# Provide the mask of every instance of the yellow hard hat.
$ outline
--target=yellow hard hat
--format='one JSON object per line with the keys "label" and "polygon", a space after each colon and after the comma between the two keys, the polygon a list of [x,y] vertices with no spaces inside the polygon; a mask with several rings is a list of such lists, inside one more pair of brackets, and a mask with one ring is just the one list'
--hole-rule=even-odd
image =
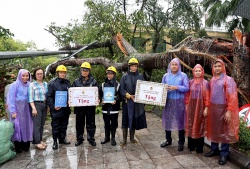
{"label": "yellow hard hat", "polygon": [[117,71],[115,67],[111,66],[107,68],[106,73],[109,71],[113,71],[116,75],[117,73]]}
{"label": "yellow hard hat", "polygon": [[67,68],[63,65],[59,65],[56,69],[56,72],[60,71],[64,71],[67,72]]}
{"label": "yellow hard hat", "polygon": [[86,62],[84,62],[81,64],[81,68],[84,68],[91,69],[91,67],[90,63]]}
{"label": "yellow hard hat", "polygon": [[135,58],[131,58],[128,63],[128,65],[136,64],[139,65],[139,63],[137,59]]}

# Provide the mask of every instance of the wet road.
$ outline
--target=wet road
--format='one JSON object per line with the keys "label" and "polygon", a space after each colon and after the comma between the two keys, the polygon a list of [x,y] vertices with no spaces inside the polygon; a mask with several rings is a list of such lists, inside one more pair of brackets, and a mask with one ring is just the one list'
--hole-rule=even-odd
{"label": "wet road", "polygon": [[[96,124],[97,128],[95,138],[97,143],[97,147],[93,147],[85,140],[83,144],[77,147],[74,146],[75,142],[75,115],[71,113],[68,129],[68,134],[67,139],[72,143],[69,145],[60,145],[58,150],[53,150],[52,147],[53,141],[51,133],[51,127],[49,123],[45,125],[44,140],[49,146],[44,150],[37,150],[32,144],[30,151],[18,154],[11,160],[5,163],[0,165],[0,169],[78,169],[146,169],[174,169],[181,168],[190,169],[199,168],[206,169],[213,168],[217,169],[221,168],[232,169],[238,167],[229,162],[223,166],[219,166],[218,161],[219,157],[209,157],[211,158],[204,157],[204,154],[197,154],[194,152],[189,152],[185,145],[184,152],[178,152],[177,149],[178,142],[177,141],[177,132],[172,132],[173,143],[170,147],[164,148],[160,148],[160,144],[165,140],[165,133],[161,126],[161,119],[153,113],[146,113],[148,128],[136,132],[135,137],[138,141],[137,145],[130,143],[128,137],[128,144],[124,147],[119,146],[119,143],[122,138],[122,130],[118,127],[116,136],[117,146],[111,146],[110,142],[103,145],[99,144],[104,137],[104,131],[102,115],[96,115]],[[119,114],[119,126],[121,126],[121,114]],[[209,151],[206,147],[205,151]]]}

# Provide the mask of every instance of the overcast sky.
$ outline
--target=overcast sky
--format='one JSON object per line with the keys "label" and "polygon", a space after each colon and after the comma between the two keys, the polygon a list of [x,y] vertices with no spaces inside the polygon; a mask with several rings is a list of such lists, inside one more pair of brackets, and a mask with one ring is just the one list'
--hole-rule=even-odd
{"label": "overcast sky", "polygon": [[81,19],[84,14],[84,0],[1,0],[0,7],[0,25],[7,29],[10,29],[11,32],[15,34],[14,39],[18,39],[25,43],[32,40],[34,41],[39,49],[58,50],[58,47],[54,47],[55,38],[51,34],[43,29],[52,22],[56,22],[58,26],[59,25],[65,25],[73,19]]}

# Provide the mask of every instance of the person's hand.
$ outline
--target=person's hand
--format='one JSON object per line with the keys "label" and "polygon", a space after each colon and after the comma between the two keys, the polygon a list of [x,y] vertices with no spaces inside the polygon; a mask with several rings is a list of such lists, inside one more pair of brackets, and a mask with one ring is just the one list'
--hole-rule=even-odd
{"label": "person's hand", "polygon": [[116,100],[115,99],[113,103],[111,103],[112,105],[116,104]]}
{"label": "person's hand", "polygon": [[16,113],[13,113],[11,117],[15,119],[17,115]]}
{"label": "person's hand", "polygon": [[130,99],[134,101],[135,97],[134,95],[131,95]]}
{"label": "person's hand", "polygon": [[60,110],[62,108],[60,107],[55,107],[55,110]]}
{"label": "person's hand", "polygon": [[36,109],[32,109],[32,114],[33,116],[37,116],[37,114],[38,114]]}
{"label": "person's hand", "polygon": [[167,89],[168,91],[177,90],[179,88],[176,86],[169,86],[168,84]]}
{"label": "person's hand", "polygon": [[207,106],[204,110],[203,114],[205,118],[207,115]]}
{"label": "person's hand", "polygon": [[229,111],[227,111],[224,117],[225,122],[229,123],[231,120],[231,114],[233,114]]}

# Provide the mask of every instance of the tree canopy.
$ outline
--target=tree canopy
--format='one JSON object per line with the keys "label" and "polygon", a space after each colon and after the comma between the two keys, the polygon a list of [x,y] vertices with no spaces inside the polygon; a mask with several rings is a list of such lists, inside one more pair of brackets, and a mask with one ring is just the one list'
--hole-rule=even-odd
{"label": "tree canopy", "polygon": [[209,26],[215,25],[217,26],[221,26],[222,23],[226,23],[228,26],[228,30],[231,31],[235,29],[235,28],[239,28],[244,32],[250,32],[250,22],[248,19],[239,17],[234,15],[234,11],[235,11],[240,1],[241,0],[204,0],[203,3],[203,4],[205,11],[208,11],[208,17],[206,21],[206,25]]}

